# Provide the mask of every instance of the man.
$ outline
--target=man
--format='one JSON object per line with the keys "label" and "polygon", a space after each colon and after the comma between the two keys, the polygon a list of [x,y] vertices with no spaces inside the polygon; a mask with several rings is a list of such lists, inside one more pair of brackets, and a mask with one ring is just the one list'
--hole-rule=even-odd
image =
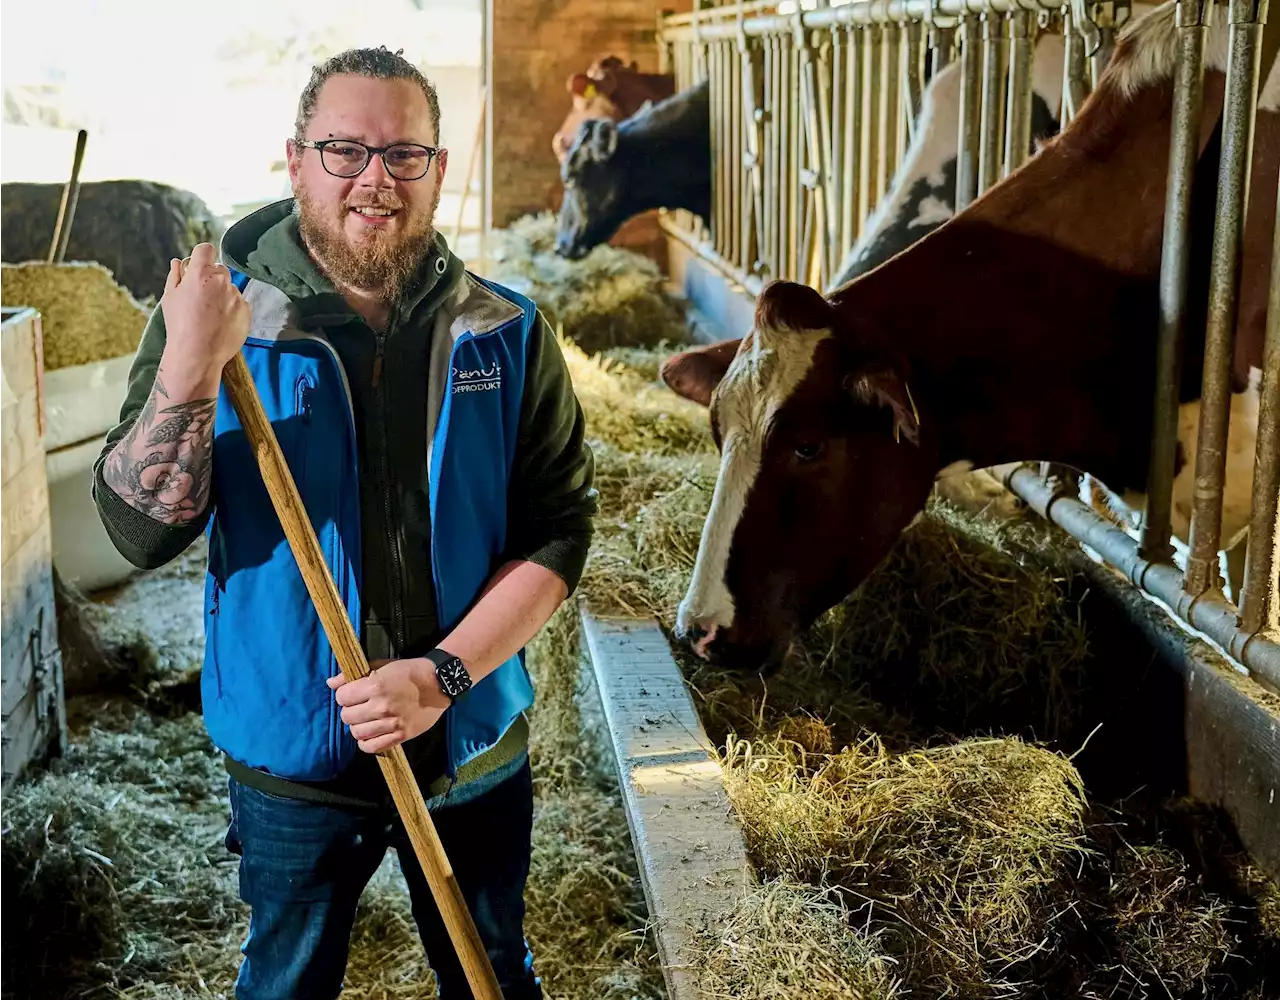
{"label": "man", "polygon": [[[390,845],[399,849],[421,935],[446,1000],[472,995],[372,755],[403,741],[507,1000],[541,996],[522,926],[533,811],[524,712],[533,700],[521,650],[577,584],[586,556],[595,502],[584,421],[554,337],[530,301],[469,275],[432,226],[446,165],[436,91],[411,63],[383,48],[345,51],[315,69],[300,101],[295,136],[286,146],[294,199],[263,208],[229,228],[217,263],[208,243],[194,248],[187,272],[174,260],[163,297],[144,334],[121,414],[96,469],[95,500],[114,543],[135,565],[154,568],[173,558],[210,526],[202,705],[212,739],[226,754],[232,810],[226,845],[240,856],[240,890],[252,913],[236,990],[242,1000],[336,997],[341,987],[357,900]],[[220,371],[238,351],[246,359],[374,672],[344,685],[236,417],[220,387]],[[219,137],[210,155],[237,156],[234,135]]]}

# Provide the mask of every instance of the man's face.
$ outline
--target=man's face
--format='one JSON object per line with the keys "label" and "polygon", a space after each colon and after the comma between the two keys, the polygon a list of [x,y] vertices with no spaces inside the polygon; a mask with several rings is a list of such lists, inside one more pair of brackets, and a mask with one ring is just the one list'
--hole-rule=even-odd
{"label": "man's face", "polygon": [[[398,297],[415,275],[434,239],[434,217],[446,168],[445,151],[433,157],[427,173],[417,180],[403,181],[389,173],[381,156],[374,154],[362,172],[354,177],[337,177],[325,169],[319,150],[299,146],[291,140],[287,145],[289,169],[303,240],[322,268],[337,285],[375,293],[388,300]],[[427,97],[413,81],[378,79],[343,73],[326,80],[319,93],[315,113],[304,136],[306,140],[347,139],[378,147],[408,142],[433,147],[436,141]]]}

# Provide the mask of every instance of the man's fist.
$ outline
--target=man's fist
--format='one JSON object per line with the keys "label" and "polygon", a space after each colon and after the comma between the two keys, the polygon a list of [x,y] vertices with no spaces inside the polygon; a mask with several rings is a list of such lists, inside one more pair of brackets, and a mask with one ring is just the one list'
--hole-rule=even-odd
{"label": "man's fist", "polygon": [[228,268],[215,262],[215,250],[211,244],[201,243],[194,248],[188,262],[172,260],[160,306],[164,317],[167,341],[165,353],[167,362],[180,366],[185,374],[198,378],[217,374],[245,343],[250,327],[250,308],[244,298],[231,282]]}

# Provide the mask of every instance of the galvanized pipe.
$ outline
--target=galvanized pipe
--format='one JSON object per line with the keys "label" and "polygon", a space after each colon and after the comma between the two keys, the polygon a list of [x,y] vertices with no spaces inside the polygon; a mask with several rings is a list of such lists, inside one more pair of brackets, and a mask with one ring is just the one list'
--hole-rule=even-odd
{"label": "galvanized pipe", "polygon": [[1010,69],[1007,100],[1008,114],[1004,153],[1003,176],[1007,176],[1028,158],[1030,150],[1033,101],[1032,74],[1032,22],[1030,13],[1019,11],[1008,18],[1010,49]]}
{"label": "galvanized pipe", "polygon": [[1093,549],[1140,589],[1164,602],[1179,618],[1216,642],[1253,673],[1274,687],[1280,687],[1280,644],[1267,636],[1243,634],[1239,627],[1236,609],[1215,595],[1191,596],[1183,592],[1181,574],[1170,564],[1146,560],[1139,554],[1137,543],[1118,527],[1103,518],[1065,490],[1055,490],[1030,467],[1020,466],[1005,477],[1006,486],[1038,513],[1062,527],[1074,538]]}
{"label": "galvanized pipe", "polygon": [[994,15],[986,14],[981,19],[982,52],[981,101],[979,134],[978,187],[979,194],[991,187],[999,177],[999,161],[1001,130],[1003,116],[1000,112],[1001,87],[1000,26]]}
{"label": "galvanized pipe", "polygon": [[783,50],[788,67],[787,80],[788,116],[787,132],[789,163],[789,231],[787,276],[792,280],[801,282],[805,280],[801,275],[801,265],[803,230],[806,197],[801,178],[804,154],[804,125],[800,102],[800,78],[798,53],[791,46]]}
{"label": "galvanized pipe", "polygon": [[880,28],[879,126],[879,156],[877,162],[877,203],[887,194],[899,160],[899,125],[901,114],[899,99],[901,73],[900,64],[900,39],[898,25],[890,23]]}
{"label": "galvanized pipe", "polygon": [[875,206],[878,196],[876,163],[878,146],[878,129],[875,121],[877,52],[874,28],[864,28],[861,32],[862,37],[861,56],[861,80],[859,170],[859,202],[858,217],[859,235],[866,220]]}
{"label": "galvanized pipe", "polygon": [[907,135],[908,143],[915,141],[924,86],[923,67],[923,53],[924,34],[922,22],[912,21],[905,25],[904,104],[907,122]]}
{"label": "galvanized pipe", "polygon": [[979,92],[980,72],[978,44],[978,30],[971,16],[960,21],[959,28],[961,49],[962,83],[959,116],[959,145],[958,149],[955,212],[960,213],[978,194],[978,167],[980,116]]}
{"label": "galvanized pipe", "polygon": [[1090,91],[1087,73],[1084,38],[1077,30],[1071,15],[1067,14],[1064,19],[1065,23],[1064,83],[1063,92],[1064,114],[1062,124],[1064,128],[1078,113]]}
{"label": "galvanized pipe", "polygon": [[1277,516],[1280,511],[1280,187],[1278,183],[1276,224],[1272,253],[1272,266],[1267,316],[1267,331],[1264,349],[1253,484],[1251,521],[1241,604],[1242,630],[1247,633],[1280,629],[1280,596],[1277,592],[1275,555],[1280,533]]}
{"label": "galvanized pipe", "polygon": [[[861,27],[942,17],[959,18],[982,12],[1005,14],[1021,10],[1055,12],[1062,8],[1062,0],[909,0],[873,0],[805,11],[800,15],[806,28],[824,30],[840,25],[856,25]],[[746,33],[754,36],[789,33],[795,14],[781,15],[774,14],[750,17],[743,23]],[[697,37],[709,40],[737,33],[739,27],[731,19],[697,25]],[[663,35],[673,39],[688,39],[694,36],[694,27],[680,25],[668,29]]]}
{"label": "galvanized pipe", "polygon": [[1222,141],[1211,268],[1203,382],[1200,410],[1193,507],[1186,578],[1186,590],[1193,596],[1221,586],[1218,564],[1230,410],[1231,376],[1238,311],[1238,261],[1243,241],[1245,206],[1247,202],[1261,51],[1258,44],[1267,0],[1231,0],[1227,90],[1223,110]]}
{"label": "galvanized pipe", "polygon": [[844,112],[845,126],[842,160],[843,196],[841,229],[843,246],[846,250],[856,242],[863,217],[859,212],[863,196],[861,152],[862,148],[861,109],[863,101],[861,43],[857,28],[846,28],[846,88]]}
{"label": "galvanized pipe", "polygon": [[1165,563],[1172,558],[1171,533],[1172,491],[1176,458],[1181,357],[1186,321],[1192,187],[1197,157],[1203,94],[1203,55],[1210,0],[1179,0],[1176,10],[1177,64],[1173,103],[1159,292],[1159,313],[1152,439],[1147,486],[1147,502],[1141,547],[1144,558]]}

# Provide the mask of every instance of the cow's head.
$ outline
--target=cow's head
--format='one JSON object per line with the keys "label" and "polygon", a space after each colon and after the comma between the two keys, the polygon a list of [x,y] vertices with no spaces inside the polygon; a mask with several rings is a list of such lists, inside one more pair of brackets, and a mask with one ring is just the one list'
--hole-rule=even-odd
{"label": "cow's head", "polygon": [[732,353],[724,343],[675,355],[662,366],[663,381],[684,397],[709,403],[713,435],[721,453],[721,464],[689,589],[679,608],[677,631],[703,656],[728,665],[755,668],[775,662],[792,636],[850,593],[883,558],[924,505],[936,470],[936,450],[927,420],[909,386],[910,372],[881,331],[865,324],[846,306],[835,307],[809,287],[777,281],[760,294],[752,333]]}
{"label": "cow's head", "polygon": [[614,161],[618,145],[618,131],[614,121],[591,119],[582,123],[569,154],[561,168],[564,193],[557,224],[556,253],[571,259],[581,259],[595,246],[607,240],[620,221],[619,207],[623,199],[624,175]]}
{"label": "cow's head", "polygon": [[[614,99],[618,83],[618,73],[627,71],[619,58],[611,56],[600,60],[585,73],[575,73],[567,79],[566,88],[571,96],[572,107],[553,138],[553,149],[559,162],[563,163],[571,150],[574,139],[583,121],[589,119],[619,120],[625,115]],[[630,70],[635,71],[637,65],[633,62]]]}

